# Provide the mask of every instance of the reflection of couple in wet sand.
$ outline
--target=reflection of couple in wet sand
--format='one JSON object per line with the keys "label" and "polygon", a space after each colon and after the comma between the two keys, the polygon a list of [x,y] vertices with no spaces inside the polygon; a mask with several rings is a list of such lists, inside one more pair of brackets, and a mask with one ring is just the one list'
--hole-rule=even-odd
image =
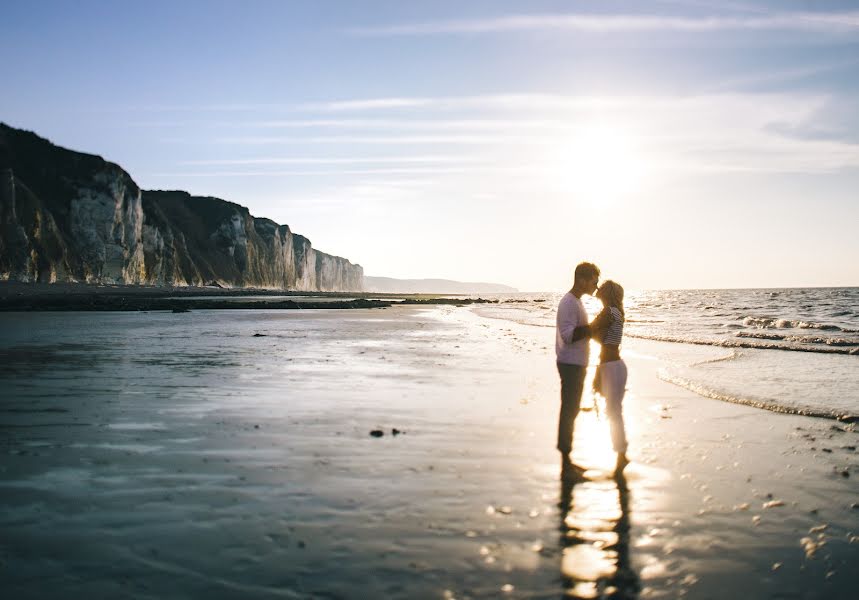
{"label": "reflection of couple in wet sand", "polygon": [[[585,262],[576,266],[573,286],[561,299],[557,312],[556,345],[557,366],[561,381],[561,405],[558,428],[557,449],[562,453],[562,476],[575,478],[581,476],[585,470],[572,461],[574,423],[580,409],[586,371],[589,359],[589,347],[591,338],[601,344],[600,360],[593,383],[594,389],[605,398],[606,410],[611,430],[612,444],[617,456],[615,473],[620,474],[628,463],[626,455],[627,445],[622,413],[622,405],[627,377],[627,367],[619,355],[625,317],[623,307],[623,287],[609,279],[598,287],[600,271],[594,264]],[[584,294],[594,295],[602,301],[603,309],[595,319],[589,323],[587,313],[581,299]]]}
{"label": "reflection of couple in wet sand", "polygon": [[608,485],[607,481],[585,483],[572,478],[562,478],[560,509],[561,557],[561,575],[565,591],[564,598],[612,598],[616,600],[631,600],[638,597],[640,587],[638,577],[633,568],[630,552],[630,498],[625,478],[622,472],[614,476],[614,485]]}

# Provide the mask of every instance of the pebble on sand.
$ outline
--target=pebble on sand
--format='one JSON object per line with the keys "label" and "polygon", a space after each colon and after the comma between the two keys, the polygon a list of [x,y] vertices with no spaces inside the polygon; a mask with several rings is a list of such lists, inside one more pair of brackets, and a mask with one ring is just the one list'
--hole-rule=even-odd
{"label": "pebble on sand", "polygon": [[826,543],[823,540],[817,541],[809,537],[802,537],[800,542],[806,555],[806,557],[810,559],[814,557],[818,549]]}
{"label": "pebble on sand", "polygon": [[369,432],[370,435],[374,437],[381,437],[384,435],[384,431],[383,431],[379,429],[374,429]]}

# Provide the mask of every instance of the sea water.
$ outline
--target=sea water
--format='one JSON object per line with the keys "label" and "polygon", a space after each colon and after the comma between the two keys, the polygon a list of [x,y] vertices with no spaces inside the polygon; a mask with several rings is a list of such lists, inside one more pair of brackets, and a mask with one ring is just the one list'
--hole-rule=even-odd
{"label": "sea water", "polygon": [[[784,289],[676,290],[627,292],[625,337],[657,341],[646,345],[647,351],[655,353],[668,364],[658,375],[665,380],[711,398],[752,405],[774,411],[844,419],[859,415],[859,288],[788,288]],[[499,304],[481,306],[478,310],[483,316],[506,319],[533,326],[553,328],[560,294],[520,294],[493,297]],[[591,317],[597,314],[601,306],[598,300],[586,296],[583,301]]]}
{"label": "sea water", "polygon": [[[796,288],[788,289],[626,291],[625,348],[656,354],[667,366],[659,371],[660,378],[705,396],[777,411],[831,418],[847,418],[859,416],[859,288]],[[76,384],[90,386],[95,377],[109,396],[131,371],[146,385],[149,376],[164,382],[141,362],[149,349],[158,350],[151,358],[154,364],[181,362],[183,378],[195,369],[211,378],[226,365],[249,360],[257,370],[276,365],[282,356],[260,356],[245,347],[254,316],[241,311],[229,318],[218,316],[218,311],[206,311],[180,321],[168,313],[9,313],[3,316],[0,349],[5,395],[18,399],[74,393]],[[508,320],[545,329],[551,337],[561,293],[524,293],[487,296],[498,303],[471,305],[479,316]],[[586,295],[584,303],[592,318],[599,312],[600,301]],[[211,386],[215,391],[231,388],[226,380],[223,386]],[[196,387],[200,382],[182,380],[180,384]],[[69,372],[79,371],[79,377],[66,378]],[[212,326],[221,336],[211,337]],[[86,387],[86,394],[101,393]]]}

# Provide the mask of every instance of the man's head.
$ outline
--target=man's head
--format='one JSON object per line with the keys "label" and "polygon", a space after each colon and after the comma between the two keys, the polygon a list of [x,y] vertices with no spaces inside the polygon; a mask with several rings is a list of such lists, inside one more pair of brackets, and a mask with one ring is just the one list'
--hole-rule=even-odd
{"label": "man's head", "polygon": [[587,262],[582,262],[575,268],[574,279],[574,286],[580,293],[587,294],[592,294],[596,291],[600,273],[599,269],[595,264]]}

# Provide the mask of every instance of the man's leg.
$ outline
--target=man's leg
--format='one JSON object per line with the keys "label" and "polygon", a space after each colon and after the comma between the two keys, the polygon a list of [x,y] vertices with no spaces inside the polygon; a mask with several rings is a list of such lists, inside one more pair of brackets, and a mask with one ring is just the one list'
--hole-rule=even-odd
{"label": "man's leg", "polygon": [[557,448],[564,456],[569,455],[572,450],[573,440],[574,422],[579,411],[583,389],[585,371],[585,367],[577,365],[570,365],[558,363],[557,365],[561,381],[561,404],[559,417],[558,430]]}

